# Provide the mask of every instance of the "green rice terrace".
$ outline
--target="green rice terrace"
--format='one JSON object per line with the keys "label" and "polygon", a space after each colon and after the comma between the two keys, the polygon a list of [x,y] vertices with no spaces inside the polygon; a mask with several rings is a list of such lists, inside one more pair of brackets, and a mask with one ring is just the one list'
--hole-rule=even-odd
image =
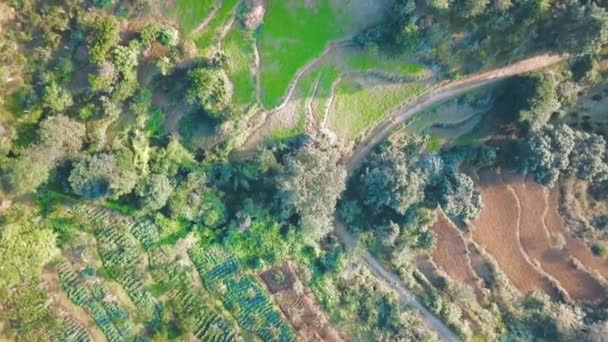
{"label": "green rice terrace", "polygon": [[413,0],[0,0],[0,342],[169,342],[524,341],[547,342],[576,341],[605,342],[608,335],[608,100],[608,5],[603,1]]}

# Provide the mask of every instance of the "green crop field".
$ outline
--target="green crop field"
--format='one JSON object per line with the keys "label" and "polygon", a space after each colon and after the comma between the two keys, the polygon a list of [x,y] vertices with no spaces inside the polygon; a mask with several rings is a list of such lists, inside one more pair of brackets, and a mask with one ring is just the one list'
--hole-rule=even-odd
{"label": "green crop field", "polygon": [[195,43],[200,51],[205,51],[214,45],[218,42],[219,36],[223,27],[234,13],[234,11],[240,0],[224,0],[212,20],[208,24],[203,31],[194,38]]}
{"label": "green crop field", "polygon": [[388,85],[364,86],[360,83],[351,81],[342,81],[337,87],[334,101],[332,109],[334,110],[333,118],[329,124],[341,137],[347,141],[353,140],[366,130],[371,128],[386,116],[392,109],[418,94],[425,88],[418,84],[406,85],[402,84],[398,85]]}
{"label": "green crop field", "polygon": [[396,76],[419,78],[429,75],[430,71],[425,66],[418,64],[403,62],[409,59],[407,56],[387,56],[380,53],[376,50],[369,50],[356,51],[352,51],[344,54],[344,62],[351,70],[356,71],[365,72],[377,70],[392,74]]}
{"label": "green crop field", "polygon": [[320,0],[312,7],[306,7],[303,1],[285,0],[270,0],[264,23],[260,30],[259,36],[262,64],[261,80],[263,92],[262,101],[265,107],[272,107],[280,102],[281,97],[285,95],[289,83],[296,73],[298,69],[320,54],[329,41],[339,38],[344,34],[329,0]]}
{"label": "green crop field", "polygon": [[241,27],[234,27],[225,38],[223,42],[223,47],[228,59],[227,64],[227,73],[234,87],[233,100],[234,105],[239,108],[255,101],[255,77],[251,72],[254,62],[254,46],[255,42],[253,37],[250,32]]}
{"label": "green crop field", "polygon": [[182,31],[187,34],[197,27],[196,26],[206,18],[212,10],[216,1],[214,0],[176,0],[173,8],[174,16],[178,18]]}

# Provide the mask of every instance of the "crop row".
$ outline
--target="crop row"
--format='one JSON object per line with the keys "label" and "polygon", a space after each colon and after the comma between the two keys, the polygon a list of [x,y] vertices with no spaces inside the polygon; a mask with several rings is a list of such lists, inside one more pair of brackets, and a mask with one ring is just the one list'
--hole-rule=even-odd
{"label": "crop row", "polygon": [[140,251],[136,240],[131,237],[126,231],[117,227],[111,227],[106,224],[97,228],[95,232],[97,239],[98,250],[105,267],[116,280],[124,287],[135,304],[145,312],[151,313],[156,301],[147,289],[143,280],[147,277],[142,261],[144,256]]}
{"label": "crop row", "polygon": [[225,252],[215,250],[206,252],[194,248],[189,250],[190,258],[195,265],[204,284],[210,289],[214,289],[221,298],[224,305],[232,314],[242,328],[255,334],[265,341],[296,341],[295,335],[274,308],[267,295],[253,277],[242,272],[236,260]]}
{"label": "crop row", "polygon": [[152,276],[162,288],[169,289],[166,297],[167,301],[174,310],[179,310],[182,317],[189,317],[194,323],[193,332],[201,341],[213,341],[232,342],[238,340],[237,334],[232,324],[222,316],[219,310],[211,305],[202,288],[197,288],[193,283],[188,273],[183,267],[172,262],[170,258],[167,258],[163,251],[159,248],[150,258],[152,265]]}
{"label": "crop row", "polygon": [[86,271],[76,272],[68,262],[62,261],[58,267],[60,281],[69,298],[76,304],[88,310],[91,314],[94,320],[109,341],[120,341],[129,340],[134,337],[134,328],[127,313],[115,302],[111,300],[107,290],[99,280],[89,276]]}

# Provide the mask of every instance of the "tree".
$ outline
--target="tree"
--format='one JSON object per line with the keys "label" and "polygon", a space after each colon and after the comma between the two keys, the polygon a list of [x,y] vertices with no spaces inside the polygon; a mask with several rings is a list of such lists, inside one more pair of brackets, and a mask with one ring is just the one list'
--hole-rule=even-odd
{"label": "tree", "polygon": [[588,2],[584,5],[575,2],[571,4],[554,19],[556,25],[560,25],[559,30],[555,30],[553,44],[558,51],[574,54],[584,54],[597,55],[608,40],[608,14],[605,9],[593,3]]}
{"label": "tree", "polygon": [[549,125],[526,140],[523,151],[525,168],[532,174],[537,182],[550,186],[554,185],[561,175],[570,176],[575,176],[583,180],[598,182],[608,179],[608,166],[605,161],[606,157],[606,141],[602,136],[573,130],[565,125],[555,126]]}
{"label": "tree", "polygon": [[525,144],[524,152],[526,156],[524,160],[526,169],[531,172],[536,182],[549,186],[553,186],[558,180],[562,170],[568,169],[569,163],[569,157],[575,145],[575,136],[574,131],[565,125],[556,126],[548,125],[540,132],[530,137]]}
{"label": "tree", "polygon": [[49,156],[45,149],[35,147],[26,150],[16,159],[11,162],[8,167],[7,178],[11,186],[13,192],[17,195],[24,195],[36,191],[37,188],[48,180],[53,165],[53,161],[49,160]]}
{"label": "tree", "polygon": [[103,153],[92,156],[86,156],[77,161],[74,166],[68,179],[74,193],[80,196],[90,199],[96,199],[110,197],[115,199],[130,192],[134,187],[137,180],[137,176],[134,171],[129,169],[120,163],[114,154],[107,153]]}
{"label": "tree", "polygon": [[[424,200],[424,190],[429,179],[428,175],[420,166],[420,158],[419,154],[426,142],[425,138],[419,137],[415,137],[384,146],[370,156],[359,177],[364,197],[364,203],[375,211],[380,211],[387,206],[403,216],[411,206]],[[437,164],[434,160],[429,159],[422,163],[431,167]]]}
{"label": "tree", "polygon": [[597,322],[590,325],[587,335],[587,340],[590,342],[608,342],[608,321],[601,322]]}
{"label": "tree", "polygon": [[440,196],[439,203],[443,209],[446,215],[459,218],[463,220],[471,220],[476,218],[482,207],[481,196],[474,188],[473,180],[468,176],[459,172],[447,176],[440,188]]}
{"label": "tree", "polygon": [[73,100],[71,94],[64,88],[60,86],[53,82],[45,88],[43,97],[43,101],[46,107],[55,113],[61,113],[68,109],[73,104]]}
{"label": "tree", "polygon": [[141,207],[145,208],[147,210],[154,211],[163,208],[174,190],[167,176],[160,174],[154,174],[145,178],[145,179],[138,187],[136,192],[139,197]]}
{"label": "tree", "polygon": [[304,231],[304,235],[312,241],[318,240],[327,234],[331,229],[331,217],[334,211],[338,199],[345,188],[346,172],[342,166],[338,165],[339,155],[337,149],[318,146],[309,146],[301,149],[285,157],[285,171],[277,179],[278,192],[277,197],[281,206],[280,218],[289,219],[294,213],[300,217],[300,224]]}
{"label": "tree", "polygon": [[48,117],[41,123],[39,133],[39,145],[48,150],[49,153],[55,154],[59,157],[73,154],[81,150],[86,133],[84,125],[62,115]]}
{"label": "tree", "polygon": [[54,168],[58,161],[69,155],[74,154],[81,149],[85,135],[85,129],[83,125],[65,116],[52,116],[44,120],[40,125],[38,142],[33,146],[23,151],[21,155],[8,167],[8,179],[15,194],[21,195],[35,191],[41,185],[47,181],[51,170]]}
{"label": "tree", "polygon": [[531,93],[528,97],[527,103],[524,109],[519,112],[519,121],[526,123],[531,130],[536,131],[543,127],[547,123],[551,117],[552,113],[556,112],[561,106],[557,94],[557,88],[559,84],[556,77],[553,73],[538,73],[528,78],[528,83],[530,83]]}
{"label": "tree", "polygon": [[212,116],[220,118],[225,117],[229,100],[225,78],[222,74],[221,70],[217,69],[205,68],[199,67],[188,72],[190,85],[187,94],[187,99],[190,104],[198,104]]}
{"label": "tree", "polygon": [[592,134],[585,132],[577,131],[575,134],[575,143],[573,151],[570,155],[570,164],[569,173],[573,174],[579,179],[596,183],[600,183],[608,178],[608,166],[605,162],[606,156],[606,142],[603,136]]}

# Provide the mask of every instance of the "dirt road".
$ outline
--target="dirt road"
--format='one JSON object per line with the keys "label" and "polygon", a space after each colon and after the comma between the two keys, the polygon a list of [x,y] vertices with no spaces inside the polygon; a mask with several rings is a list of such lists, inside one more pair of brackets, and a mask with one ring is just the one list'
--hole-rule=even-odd
{"label": "dirt road", "polygon": [[345,162],[345,166],[349,175],[360,165],[366,155],[378,144],[386,139],[394,128],[410,118],[417,113],[434,105],[472,90],[518,75],[545,68],[563,61],[566,57],[546,54],[525,59],[513,64],[486,72],[471,75],[452,82],[444,83],[431,88],[415,99],[405,104],[396,110],[390,115],[379,125],[362,141],[355,148]]}
{"label": "dirt road", "polygon": [[[526,59],[510,65],[490,71],[471,75],[458,80],[438,85],[428,90],[420,96],[397,109],[393,114],[389,116],[369,134],[367,138],[357,145],[351,154],[346,158],[344,163],[349,177],[357,167],[359,167],[367,154],[372,151],[375,146],[387,138],[395,127],[407,120],[417,113],[434,105],[467,92],[499,81],[517,75],[545,68],[563,61],[566,57],[553,55],[541,55]],[[420,303],[413,293],[408,290],[398,276],[385,267],[366,251],[361,251],[361,260],[378,278],[384,281],[398,293],[402,301],[417,311],[424,322],[437,333],[440,338],[445,341],[459,341],[460,339],[450,328]],[[334,232],[344,245],[347,251],[352,251],[355,245],[355,240],[348,232],[346,227],[337,214],[334,214]]]}

